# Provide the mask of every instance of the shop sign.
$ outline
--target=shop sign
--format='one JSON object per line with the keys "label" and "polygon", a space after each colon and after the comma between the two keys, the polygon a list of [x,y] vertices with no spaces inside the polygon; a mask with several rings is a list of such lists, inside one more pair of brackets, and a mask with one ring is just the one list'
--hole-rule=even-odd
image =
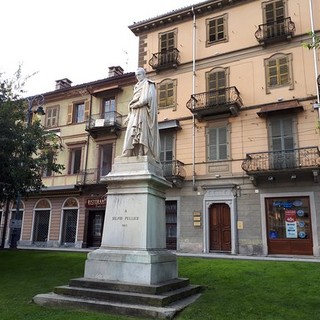
{"label": "shop sign", "polygon": [[297,228],[296,215],[296,211],[294,210],[285,210],[285,216],[286,234],[286,238],[297,238]]}
{"label": "shop sign", "polygon": [[90,198],[86,200],[86,208],[101,208],[106,206],[106,198],[104,197],[100,198]]}

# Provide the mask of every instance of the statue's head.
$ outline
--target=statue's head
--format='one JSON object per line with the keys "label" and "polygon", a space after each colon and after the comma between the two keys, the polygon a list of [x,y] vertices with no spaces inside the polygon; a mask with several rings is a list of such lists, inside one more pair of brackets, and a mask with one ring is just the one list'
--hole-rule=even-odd
{"label": "statue's head", "polygon": [[135,73],[137,80],[139,81],[143,80],[146,76],[146,72],[144,68],[139,67],[139,69],[138,67]]}

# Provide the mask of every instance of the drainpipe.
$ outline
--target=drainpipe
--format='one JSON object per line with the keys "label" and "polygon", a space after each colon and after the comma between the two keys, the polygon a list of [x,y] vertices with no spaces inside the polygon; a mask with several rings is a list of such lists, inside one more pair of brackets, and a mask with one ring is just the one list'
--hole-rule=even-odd
{"label": "drainpipe", "polygon": [[[196,19],[193,6],[192,7],[193,20],[192,41],[192,95],[196,94],[195,93],[195,75],[196,77],[195,68],[195,58],[196,38]],[[192,115],[193,126],[192,137],[192,178],[193,190],[196,192],[197,188],[195,184],[195,174],[196,176],[195,169],[195,129],[196,131],[195,116],[193,112]],[[193,107],[194,109],[194,104],[195,102],[193,99]]]}
{"label": "drainpipe", "polygon": [[[316,48],[313,46],[313,56],[314,60],[315,78],[316,85],[317,99],[317,104],[319,105],[320,102],[319,93],[319,88],[317,83],[318,73],[317,56],[316,52]],[[314,46],[315,43],[314,25],[313,12],[313,1],[311,0],[309,0],[310,18],[311,26],[311,30],[313,35],[312,38],[312,42]],[[318,118],[320,121],[320,110],[319,106],[318,107]]]}

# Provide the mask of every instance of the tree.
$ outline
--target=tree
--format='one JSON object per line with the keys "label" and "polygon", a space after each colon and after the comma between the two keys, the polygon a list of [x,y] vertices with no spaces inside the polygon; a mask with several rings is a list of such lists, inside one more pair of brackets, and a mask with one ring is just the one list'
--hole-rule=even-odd
{"label": "tree", "polygon": [[[12,79],[4,79],[2,74],[0,74],[0,203],[4,204],[14,200],[19,196],[25,196],[31,192],[38,192],[43,188],[42,177],[43,173],[48,171],[53,172],[60,173],[64,166],[55,162],[57,154],[62,147],[58,136],[45,130],[38,119],[34,117],[33,121],[25,121],[29,118],[27,114],[29,110],[27,101],[21,97],[25,81],[21,78],[21,67],[17,70]],[[6,208],[10,207],[7,204]]]}

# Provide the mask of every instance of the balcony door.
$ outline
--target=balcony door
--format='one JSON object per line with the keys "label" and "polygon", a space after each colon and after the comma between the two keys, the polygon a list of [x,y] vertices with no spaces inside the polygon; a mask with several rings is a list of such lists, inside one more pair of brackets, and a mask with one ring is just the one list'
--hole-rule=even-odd
{"label": "balcony door", "polygon": [[160,160],[163,166],[164,176],[168,177],[174,175],[173,155],[174,153],[173,149],[174,145],[173,141],[174,141],[173,133],[171,132],[167,132],[165,133],[161,133],[160,138],[160,146],[161,144],[160,151]]}
{"label": "balcony door", "polygon": [[99,170],[100,172],[99,179],[103,176],[107,175],[111,170],[112,163],[113,145],[111,144],[105,144],[100,147],[100,159]]}
{"label": "balcony door", "polygon": [[285,116],[287,117],[271,118],[269,120],[269,133],[270,153],[269,164],[271,170],[288,169],[295,168],[296,164],[295,154],[294,149],[296,144],[295,141],[295,118],[290,116]]}
{"label": "balcony door", "polygon": [[267,25],[265,37],[268,38],[274,38],[283,35],[285,32],[285,9],[283,0],[276,0],[278,1],[274,1],[266,3],[264,9],[264,16],[265,22]]}
{"label": "balcony door", "polygon": [[171,32],[161,33],[159,36],[159,41],[160,57],[159,64],[162,65],[170,64],[175,62],[175,53],[174,49],[176,48],[176,35],[175,31],[169,31]]}
{"label": "balcony door", "polygon": [[211,72],[208,73],[207,78],[207,91],[209,92],[208,97],[207,105],[210,106],[225,104],[226,100],[226,73],[224,69],[222,70],[215,70]]}
{"label": "balcony door", "polygon": [[114,125],[115,119],[115,114],[116,108],[115,99],[113,96],[112,98],[104,99],[103,101],[102,114],[102,118],[105,119],[105,124],[108,125]]}

